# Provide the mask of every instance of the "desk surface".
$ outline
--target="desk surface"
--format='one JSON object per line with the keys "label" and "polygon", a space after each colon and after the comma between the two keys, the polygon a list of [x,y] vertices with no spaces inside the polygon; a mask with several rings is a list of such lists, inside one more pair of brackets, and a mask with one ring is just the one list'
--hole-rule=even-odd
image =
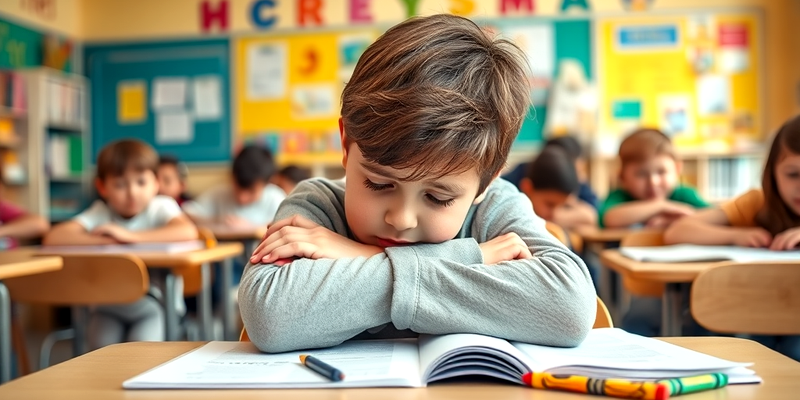
{"label": "desk surface", "polygon": [[51,256],[34,257],[32,251],[22,250],[0,251],[0,280],[5,279],[36,274],[58,270],[63,267],[63,262],[61,257]]}
{"label": "desk surface", "polygon": [[634,279],[653,281],[665,283],[675,283],[692,282],[700,272],[716,266],[731,263],[727,261],[684,262],[680,263],[648,262],[637,261],[622,255],[619,250],[615,249],[605,250],[600,253],[600,260],[603,265],[621,274]]}
{"label": "desk surface", "polygon": [[[237,256],[243,252],[243,245],[240,243],[219,243],[215,247],[184,252],[173,253],[157,252],[135,252],[129,253],[139,257],[149,268],[176,268],[197,266],[203,263],[221,261],[228,258]],[[69,252],[65,256],[86,255],[81,253]]]}
{"label": "desk surface", "polygon": [[637,230],[633,230],[624,228],[614,229],[604,229],[593,226],[581,226],[576,229],[575,233],[582,237],[585,242],[594,243],[604,243],[619,242],[627,235]]}
{"label": "desk surface", "polygon": [[267,227],[234,228],[223,226],[208,226],[207,228],[212,232],[217,240],[224,241],[258,240],[261,240],[267,231]]}
{"label": "desk surface", "polygon": [[[153,343],[139,342],[113,345],[54,366],[0,386],[0,398],[14,399],[55,398],[63,400],[74,399],[207,399],[211,398],[230,399],[262,399],[269,398],[312,399],[490,399],[586,400],[603,398],[591,396],[559,392],[536,391],[520,386],[497,384],[458,383],[440,384],[421,389],[376,388],[292,390],[171,390],[124,391],[121,387],[123,381],[201,345],[204,342],[167,342]],[[721,390],[681,396],[685,400],[738,399],[771,399],[791,398],[800,392],[800,364],[755,342],[741,339],[717,337],[682,337],[663,340],[688,348],[735,361],[755,362],[753,369],[764,379],[764,384],[731,386]]]}

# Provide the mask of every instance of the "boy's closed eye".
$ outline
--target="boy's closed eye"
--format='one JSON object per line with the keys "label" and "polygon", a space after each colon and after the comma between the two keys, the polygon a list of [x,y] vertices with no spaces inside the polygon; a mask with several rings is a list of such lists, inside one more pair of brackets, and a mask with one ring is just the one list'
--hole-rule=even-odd
{"label": "boy's closed eye", "polygon": [[[455,201],[455,198],[441,198],[434,195],[430,193],[426,193],[425,196],[430,202],[437,206],[448,207],[453,205]],[[373,182],[369,179],[365,179],[363,183],[365,187],[373,191],[377,192],[382,191],[393,188],[395,186],[392,184],[382,184]]]}

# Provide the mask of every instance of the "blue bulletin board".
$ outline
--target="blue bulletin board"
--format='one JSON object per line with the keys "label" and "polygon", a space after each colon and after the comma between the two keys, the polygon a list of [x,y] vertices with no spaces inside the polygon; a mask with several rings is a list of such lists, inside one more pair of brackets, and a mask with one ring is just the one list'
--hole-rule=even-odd
{"label": "blue bulletin board", "polygon": [[84,51],[86,70],[91,83],[92,161],[103,146],[112,141],[124,138],[137,138],[150,144],[161,154],[171,154],[186,162],[223,162],[231,159],[229,40],[223,39],[198,41],[87,45]]}

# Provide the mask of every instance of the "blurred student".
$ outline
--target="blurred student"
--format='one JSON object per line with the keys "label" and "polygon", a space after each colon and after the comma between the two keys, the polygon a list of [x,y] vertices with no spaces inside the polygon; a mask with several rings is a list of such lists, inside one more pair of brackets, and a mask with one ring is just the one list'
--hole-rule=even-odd
{"label": "blurred student", "polygon": [[293,165],[289,165],[279,170],[272,178],[272,183],[279,187],[288,195],[298,183],[311,177],[310,172],[306,169]]}
{"label": "blurred student", "polygon": [[181,206],[187,201],[192,199],[186,194],[186,183],[188,176],[188,169],[185,164],[179,161],[176,157],[168,155],[162,155],[159,159],[159,163],[157,175],[159,186],[159,194],[171,197]]}
{"label": "blurred student", "polygon": [[18,246],[18,240],[33,239],[40,237],[46,233],[50,227],[49,222],[41,216],[29,213],[4,199],[4,183],[3,179],[4,175],[2,160],[0,156],[0,251],[8,250]]}
{"label": "blurred student", "polygon": [[[171,197],[157,195],[158,187],[156,173],[158,166],[158,155],[150,146],[138,140],[124,139],[105,146],[97,156],[95,187],[103,200],[97,200],[87,209],[69,221],[56,225],[45,237],[43,242],[47,245],[93,245],[146,242],[167,242],[193,240],[199,237],[196,228]],[[130,304],[110,305],[97,307],[91,313],[89,329],[89,345],[93,349],[124,341],[162,341],[165,335],[163,309],[155,298],[148,295]]]}
{"label": "blurred student", "polygon": [[268,149],[253,145],[248,145],[241,149],[233,162],[230,182],[211,189],[203,193],[195,199],[187,202],[182,206],[185,212],[197,223],[201,225],[222,225],[235,228],[258,227],[265,226],[273,220],[278,207],[286,196],[283,190],[270,182],[276,170],[272,155]]}
{"label": "blurred student", "polygon": [[[775,136],[766,162],[762,177],[762,188],[750,191],[716,208],[710,209],[676,222],[666,231],[664,239],[668,244],[681,243],[690,243],[704,245],[731,245],[766,248],[774,250],[791,250],[800,247],[800,116],[796,116],[785,123]],[[754,335],[752,338],[800,362],[800,336],[768,336]]]}
{"label": "blurred student", "polygon": [[703,200],[695,189],[679,183],[680,164],[669,137],[657,129],[642,128],[635,131],[622,141],[619,150],[619,158],[621,163],[620,180],[620,188],[611,192],[605,200],[599,210],[599,223],[601,227],[615,228],[645,226],[655,228],[665,228],[679,218],[694,214],[696,209],[708,207],[708,203]]}

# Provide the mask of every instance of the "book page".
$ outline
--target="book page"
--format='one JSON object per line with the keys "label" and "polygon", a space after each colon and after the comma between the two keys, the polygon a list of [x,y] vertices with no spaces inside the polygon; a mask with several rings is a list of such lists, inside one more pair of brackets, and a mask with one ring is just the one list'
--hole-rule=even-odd
{"label": "book page", "polygon": [[206,248],[204,244],[201,240],[189,240],[191,241],[167,242],[134,243],[128,244],[94,245],[73,245],[43,246],[39,249],[39,253],[44,254],[74,254],[97,253],[107,254],[144,253],[169,253],[167,254],[179,253],[197,250]]}
{"label": "book page", "polygon": [[419,339],[419,349],[420,365],[423,372],[422,378],[424,382],[429,382],[450,377],[468,375],[487,375],[509,380],[519,383],[523,374],[529,371],[525,360],[526,356],[504,339],[474,334],[452,334],[440,336],[421,335]]}
{"label": "book page", "polygon": [[541,346],[523,343],[512,343],[529,357],[531,368],[535,371],[545,371],[553,373],[577,374],[600,378],[614,377],[651,379],[668,377],[697,375],[707,371],[720,372],[750,365],[750,364],[732,362],[697,352],[655,339],[635,335],[616,328],[592,329],[583,344],[573,348],[560,348]]}
{"label": "book page", "polygon": [[679,245],[648,247],[620,247],[620,253],[627,257],[638,261],[653,262],[678,262],[735,260],[740,262],[763,261],[795,261],[800,259],[800,251],[796,250],[786,251],[775,251],[767,249],[747,248],[732,246],[707,246],[683,244]]}
{"label": "book page", "polygon": [[[407,340],[379,340],[347,342],[336,347],[272,354],[261,353],[251,342],[212,342],[124,382],[123,387],[127,389],[181,389],[204,388],[211,389],[240,388],[307,388],[392,386],[421,387],[418,352],[415,339]],[[312,371],[300,363],[299,354],[310,354],[339,369],[345,374],[345,380],[338,382],[332,382]]]}

